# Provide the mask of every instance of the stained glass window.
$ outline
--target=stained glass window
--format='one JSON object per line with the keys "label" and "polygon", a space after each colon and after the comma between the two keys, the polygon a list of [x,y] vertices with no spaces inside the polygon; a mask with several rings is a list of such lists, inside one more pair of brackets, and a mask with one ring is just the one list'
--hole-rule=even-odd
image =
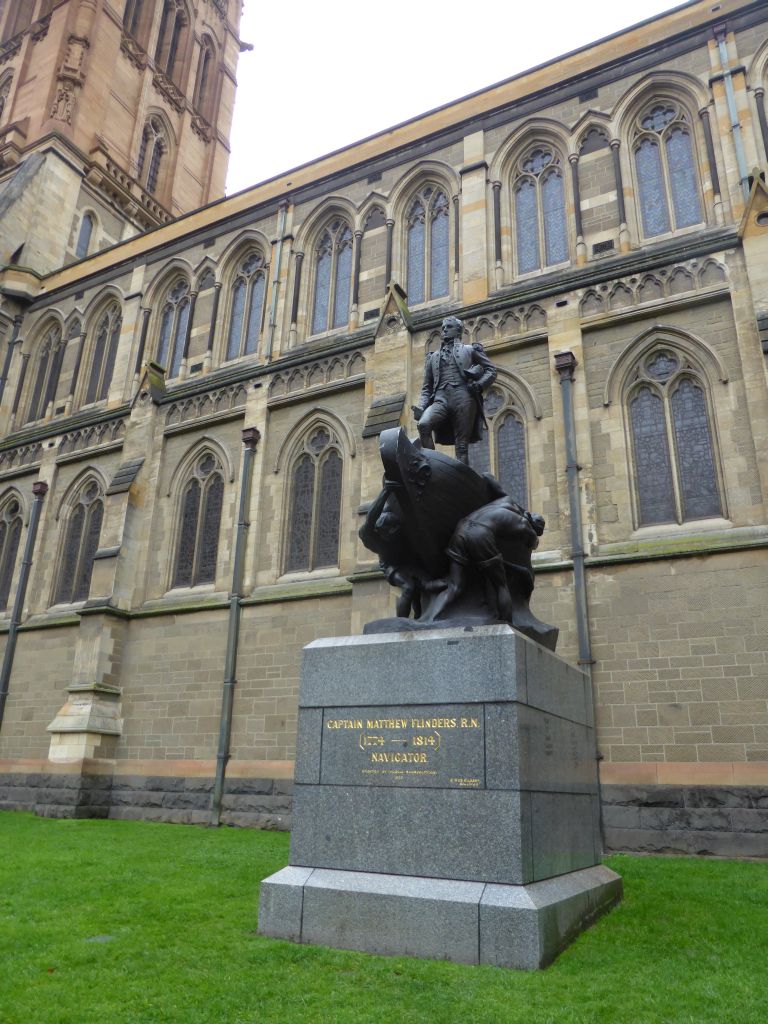
{"label": "stained glass window", "polygon": [[479,473],[492,473],[499,481],[505,492],[523,507],[527,507],[528,496],[525,428],[522,415],[517,409],[512,398],[494,386],[485,396],[484,409],[488,427],[480,442],[470,446],[470,465]]}
{"label": "stained glass window", "polygon": [[180,518],[172,583],[172,587],[189,587],[215,582],[220,529],[224,492],[224,479],[222,467],[217,457],[207,450],[196,459],[192,472],[182,491],[180,506]]}
{"label": "stained glass window", "polygon": [[81,487],[69,511],[63,537],[63,545],[54,599],[54,603],[72,603],[86,600],[89,594],[94,560],[98,549],[103,516],[103,498],[98,484],[90,480]]}
{"label": "stained glass window", "polygon": [[189,287],[187,280],[180,279],[171,287],[161,314],[160,331],[157,360],[159,364],[165,367],[169,379],[176,377],[180,370],[183,355],[190,310]]}
{"label": "stained glass window", "polygon": [[406,221],[406,276],[408,301],[412,305],[449,295],[450,239],[450,205],[446,193],[436,185],[430,184],[423,187],[410,204]]}
{"label": "stained glass window", "polygon": [[312,333],[317,334],[328,330],[346,326],[349,320],[352,278],[353,254],[353,241],[351,229],[343,220],[337,218],[324,231],[315,250],[315,288],[312,321]]}
{"label": "stained glass window", "polygon": [[55,325],[48,330],[43,339],[39,352],[36,372],[26,419],[30,422],[43,418],[46,414],[49,406],[55,399],[58,387],[60,373],[66,347],[66,341],[62,339],[62,333],[59,326]]}
{"label": "stained glass window", "polygon": [[168,149],[168,143],[162,123],[158,117],[150,117],[145,126],[142,134],[137,163],[137,176],[141,184],[145,186],[148,192],[155,194],[158,188],[162,158]]}
{"label": "stained glass window", "polygon": [[338,565],[343,462],[338,450],[338,442],[328,429],[321,427],[309,432],[295,461],[291,475],[291,487],[285,567],[286,572],[306,570]]}
{"label": "stained glass window", "polygon": [[639,526],[679,522],[723,515],[706,391],[695,375],[697,371],[669,350],[657,350],[636,367],[632,375],[635,382],[628,404],[632,440]]}
{"label": "stained glass window", "polygon": [[549,266],[567,261],[569,257],[568,235],[565,214],[565,195],[559,156],[553,150],[536,147],[520,161],[513,186],[516,252],[518,273],[528,273],[541,268],[542,264]]}
{"label": "stained glass window", "polygon": [[98,323],[93,348],[91,367],[85,398],[85,405],[106,398],[113,374],[122,323],[119,306],[115,304],[106,311]]}
{"label": "stained glass window", "polygon": [[691,129],[685,111],[670,103],[657,104],[640,117],[637,122],[634,149],[640,211],[644,236],[650,237],[697,224],[703,220],[703,216]]}
{"label": "stained glass window", "polygon": [[4,504],[0,513],[0,609],[5,609],[8,603],[17,557],[22,528],[21,508],[17,499],[13,497]]}
{"label": "stained glass window", "polygon": [[242,260],[232,291],[232,299],[230,309],[230,319],[226,358],[233,359],[243,355],[251,355],[256,353],[261,332],[266,281],[266,268],[261,253],[253,252]]}

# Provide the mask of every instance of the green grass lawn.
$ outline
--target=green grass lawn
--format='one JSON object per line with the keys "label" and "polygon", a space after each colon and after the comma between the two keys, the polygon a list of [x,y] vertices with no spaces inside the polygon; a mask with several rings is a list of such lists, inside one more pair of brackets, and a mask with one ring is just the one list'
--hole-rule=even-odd
{"label": "green grass lawn", "polygon": [[607,863],[624,876],[625,902],[583,935],[546,971],[534,973],[350,953],[260,938],[255,931],[259,880],[287,863],[289,838],[283,834],[128,822],[44,820],[25,814],[0,812],[0,1023],[5,1024],[285,1024],[296,1021],[395,1024],[422,1022],[517,1022],[528,1024],[678,1024],[764,1024],[768,1019],[768,866],[762,863],[614,856]]}

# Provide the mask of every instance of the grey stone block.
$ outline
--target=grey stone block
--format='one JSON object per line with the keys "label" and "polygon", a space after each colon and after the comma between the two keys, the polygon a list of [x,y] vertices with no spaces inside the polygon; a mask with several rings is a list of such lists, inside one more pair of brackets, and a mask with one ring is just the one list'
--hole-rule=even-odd
{"label": "grey stone block", "polygon": [[390,874],[421,875],[430,877],[518,884],[531,880],[530,869],[522,864],[521,831],[528,828],[518,793],[501,791],[400,789],[379,787],[295,786],[290,862],[295,865]]}
{"label": "grey stone block", "polygon": [[603,808],[603,822],[606,827],[615,828],[640,828],[640,808],[636,807],[620,805],[605,805]]}
{"label": "grey stone block", "polygon": [[468,631],[457,629],[322,639],[308,645],[303,653],[300,707],[369,706],[382,703],[384,694],[388,704],[428,704],[516,700],[525,699],[525,666],[527,650],[538,646],[506,626],[482,626]]}
{"label": "grey stone block", "polygon": [[582,672],[538,645],[530,642],[526,648],[527,701],[528,705],[585,725],[591,721],[592,710],[587,701],[584,675]]}
{"label": "grey stone block", "polygon": [[605,843],[607,851],[620,852],[676,853],[695,855],[709,855],[735,858],[752,857],[768,858],[768,833],[711,832],[682,830],[605,829]]}
{"label": "grey stone block", "polygon": [[687,787],[684,791],[684,802],[686,807],[709,808],[725,807],[740,808],[757,807],[759,798],[766,795],[766,791],[758,787]]}
{"label": "grey stone block", "polygon": [[681,829],[713,831],[718,830],[729,831],[731,827],[730,811],[718,809],[672,808],[641,808],[640,819],[640,827],[644,829]]}
{"label": "grey stone block", "polygon": [[225,784],[225,791],[229,794],[262,794],[267,795],[272,793],[274,789],[274,780],[270,779],[263,779],[227,778]]}
{"label": "grey stone block", "polygon": [[730,813],[732,825],[733,829],[738,832],[749,832],[760,833],[768,832],[768,809],[754,808],[734,808]]}
{"label": "grey stone block", "polygon": [[288,866],[265,880],[260,887],[258,918],[258,929],[260,934],[300,942],[302,935],[302,916],[304,892],[304,885],[313,873],[311,869]]}
{"label": "grey stone block", "polygon": [[601,797],[604,804],[613,804],[643,807],[684,807],[684,791],[682,787],[668,786],[650,786],[646,787],[613,785],[601,785]]}
{"label": "grey stone block", "polygon": [[315,784],[320,782],[321,747],[323,736],[323,708],[300,708],[298,713],[296,751],[294,778],[297,783]]}
{"label": "grey stone block", "polygon": [[593,801],[596,797],[580,794],[532,793],[530,797],[531,804],[532,858],[532,881],[538,881],[596,865],[601,858],[593,823]]}
{"label": "grey stone block", "polygon": [[546,966],[576,935],[622,898],[622,886],[620,877],[602,865],[522,887],[487,885],[480,906],[480,963],[531,970]]}
{"label": "grey stone block", "polygon": [[338,871],[316,870],[304,887],[302,941],[381,954],[408,955],[472,964],[478,963],[478,907],[484,885],[475,883]]}

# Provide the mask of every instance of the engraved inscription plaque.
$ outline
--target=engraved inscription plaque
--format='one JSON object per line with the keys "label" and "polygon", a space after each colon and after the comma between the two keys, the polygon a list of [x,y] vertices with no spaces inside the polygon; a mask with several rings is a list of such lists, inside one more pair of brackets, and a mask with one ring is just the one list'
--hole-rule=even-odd
{"label": "engraved inscription plaque", "polygon": [[325,708],[323,713],[320,781],[325,784],[348,785],[402,786],[485,789],[484,749],[485,739],[484,710],[481,704],[427,705]]}

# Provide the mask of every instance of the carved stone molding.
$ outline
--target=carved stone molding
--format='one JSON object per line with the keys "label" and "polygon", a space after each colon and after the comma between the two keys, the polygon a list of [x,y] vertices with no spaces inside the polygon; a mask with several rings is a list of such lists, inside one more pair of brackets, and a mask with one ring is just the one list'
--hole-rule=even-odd
{"label": "carved stone molding", "polygon": [[0,452],[0,472],[5,472],[10,470],[28,466],[35,464],[40,461],[43,448],[42,443],[36,442]]}
{"label": "carved stone molding", "polygon": [[76,86],[74,82],[68,79],[58,80],[56,94],[49,115],[52,119],[58,120],[71,125],[75,106],[76,96]]}
{"label": "carved stone molding", "polygon": [[18,54],[20,50],[23,37],[23,33],[19,33],[1,46],[0,47],[0,65],[4,64]]}
{"label": "carved stone molding", "polygon": [[212,128],[209,122],[197,113],[193,113],[191,123],[193,131],[205,142],[210,142],[212,135]]}
{"label": "carved stone molding", "polygon": [[[545,310],[538,304],[530,303],[495,313],[464,320],[464,343],[479,343],[485,345],[490,345],[498,341],[536,331],[544,331],[547,327],[547,316]],[[435,330],[430,334],[426,347],[427,351],[435,351],[440,345],[441,341],[439,331]]]}
{"label": "carved stone molding", "polygon": [[342,382],[365,373],[365,360],[361,352],[354,351],[342,355],[312,362],[307,364],[277,373],[272,379],[269,390],[269,399],[275,399],[316,387],[331,385],[336,382]]}
{"label": "carved stone molding", "polygon": [[30,35],[32,40],[35,42],[42,40],[47,35],[51,21],[51,15],[50,13],[38,21],[31,27]]}
{"label": "carved stone molding", "polygon": [[718,261],[711,259],[692,260],[640,275],[636,275],[607,282],[583,292],[579,308],[581,317],[586,318],[620,310],[653,301],[672,297],[723,284],[726,280],[726,270]]}
{"label": "carved stone molding", "polygon": [[91,449],[106,444],[111,444],[122,439],[125,433],[125,423],[122,419],[97,424],[66,433],[61,437],[58,448],[58,456],[69,455],[73,453]]}
{"label": "carved stone molding", "polygon": [[204,417],[211,416],[239,408],[245,404],[247,395],[246,384],[238,383],[176,401],[171,404],[166,415],[166,428]]}
{"label": "carved stone molding", "polygon": [[173,82],[165,75],[160,72],[155,72],[152,79],[155,88],[174,110],[180,113],[184,111],[186,104],[185,98],[183,94]]}
{"label": "carved stone molding", "polygon": [[125,57],[139,70],[145,69],[149,61],[148,55],[138,43],[129,35],[123,32],[121,38],[120,48]]}

